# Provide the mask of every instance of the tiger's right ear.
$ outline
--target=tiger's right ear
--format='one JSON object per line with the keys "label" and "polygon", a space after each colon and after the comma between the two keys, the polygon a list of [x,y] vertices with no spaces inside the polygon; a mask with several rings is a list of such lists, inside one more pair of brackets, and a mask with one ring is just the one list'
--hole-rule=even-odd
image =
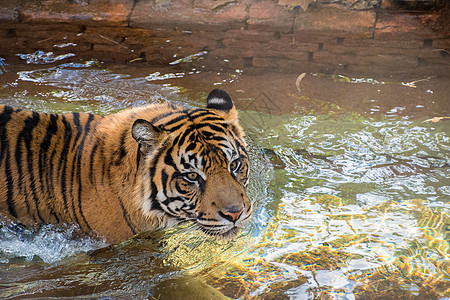
{"label": "tiger's right ear", "polygon": [[215,110],[216,112],[226,120],[237,120],[237,112],[233,102],[229,94],[223,90],[217,89],[213,89],[210,93],[207,98],[207,104],[206,108]]}
{"label": "tiger's right ear", "polygon": [[163,132],[161,129],[155,126],[149,122],[143,119],[137,119],[132,126],[132,136],[136,141],[139,145],[141,151],[146,152],[153,148],[157,147],[160,143]]}

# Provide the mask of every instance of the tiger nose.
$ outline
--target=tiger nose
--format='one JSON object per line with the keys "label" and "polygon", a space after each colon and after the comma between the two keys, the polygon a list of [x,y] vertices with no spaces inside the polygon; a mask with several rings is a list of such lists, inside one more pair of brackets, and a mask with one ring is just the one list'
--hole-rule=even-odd
{"label": "tiger nose", "polygon": [[219,212],[220,216],[231,222],[234,222],[238,220],[242,213],[244,209],[244,207],[240,206],[233,206],[228,208],[223,212]]}

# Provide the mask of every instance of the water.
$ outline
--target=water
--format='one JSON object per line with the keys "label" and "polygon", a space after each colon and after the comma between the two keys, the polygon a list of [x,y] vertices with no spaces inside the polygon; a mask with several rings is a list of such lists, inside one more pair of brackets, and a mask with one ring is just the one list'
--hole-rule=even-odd
{"label": "water", "polygon": [[218,70],[206,65],[202,68],[190,67],[189,62],[202,59],[202,52],[174,60],[169,67],[144,68],[103,64],[100,60],[82,61],[70,53],[64,56],[41,52],[19,53],[22,63],[13,66],[6,57],[0,59],[0,103],[47,112],[80,111],[107,114],[132,106],[167,101],[193,106],[203,106],[207,93],[214,87],[224,88],[231,93],[240,112],[241,123],[246,130],[252,164],[252,176],[248,192],[255,204],[255,216],[250,226],[234,241],[225,243],[208,238],[188,225],[163,232],[142,235],[116,245],[108,245],[103,241],[85,237],[75,226],[67,225],[26,228],[2,217],[0,224],[0,298],[96,298],[219,299],[223,298],[302,299],[357,299],[378,298],[444,299],[449,296],[450,120],[431,118],[449,116],[449,78],[377,78],[319,74],[287,74],[271,72],[259,75],[248,70]]}

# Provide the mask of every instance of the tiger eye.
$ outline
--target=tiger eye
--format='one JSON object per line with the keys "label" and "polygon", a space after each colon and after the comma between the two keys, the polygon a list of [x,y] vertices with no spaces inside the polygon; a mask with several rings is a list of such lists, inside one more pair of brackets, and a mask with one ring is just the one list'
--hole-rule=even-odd
{"label": "tiger eye", "polygon": [[230,165],[230,170],[235,170],[238,166],[238,162],[235,160],[231,162]]}
{"label": "tiger eye", "polygon": [[187,173],[186,177],[190,180],[194,180],[198,179],[198,175],[199,176],[197,173],[193,172],[189,173]]}

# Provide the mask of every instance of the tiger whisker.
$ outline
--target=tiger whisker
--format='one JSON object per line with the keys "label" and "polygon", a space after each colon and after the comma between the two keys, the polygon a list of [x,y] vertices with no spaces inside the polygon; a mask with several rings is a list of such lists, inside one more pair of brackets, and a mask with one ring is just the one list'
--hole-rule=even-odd
{"label": "tiger whisker", "polygon": [[177,236],[176,240],[177,244],[183,244],[190,240],[194,234],[196,228],[196,224],[192,224],[182,230],[184,231],[179,235]]}

